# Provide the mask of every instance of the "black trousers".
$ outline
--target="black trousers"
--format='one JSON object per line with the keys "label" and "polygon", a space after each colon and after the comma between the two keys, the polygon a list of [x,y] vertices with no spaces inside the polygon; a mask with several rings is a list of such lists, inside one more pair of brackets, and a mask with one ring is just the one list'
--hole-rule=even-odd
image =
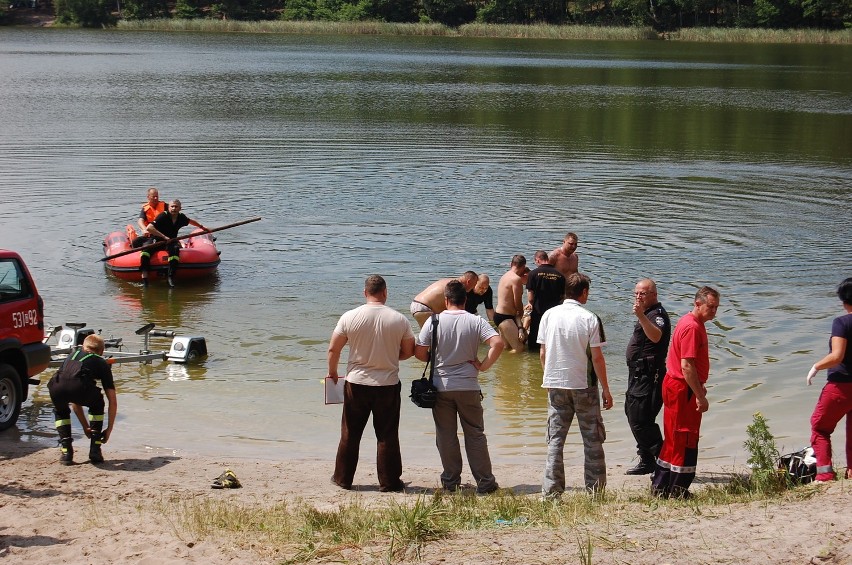
{"label": "black trousers", "polygon": [[71,413],[69,403],[74,403],[89,408],[89,414],[101,416],[104,414],[105,402],[100,388],[93,383],[87,383],[81,379],[65,380],[57,380],[51,379],[48,384],[49,393],[54,406],[54,410],[57,420],[63,420],[70,419]]}
{"label": "black trousers", "polygon": [[528,335],[527,346],[530,351],[540,351],[540,344],[537,343],[537,336],[543,314],[538,314],[533,310],[530,317],[530,326]]}
{"label": "black trousers", "polygon": [[361,438],[371,415],[377,442],[377,473],[380,490],[397,490],[401,484],[402,466],[401,453],[398,433],[401,407],[401,383],[388,386],[369,386],[351,383],[347,381],[344,386],[344,399],[341,426],[341,437],[338,448],[333,479],[337,484],[346,488],[351,488],[358,462]]}
{"label": "black trousers", "polygon": [[663,439],[661,431],[656,419],[663,407],[662,392],[662,382],[665,375],[665,368],[654,372],[643,369],[629,368],[628,385],[625,404],[625,411],[630,428],[637,443],[637,452],[642,462],[653,463],[662,447]]}

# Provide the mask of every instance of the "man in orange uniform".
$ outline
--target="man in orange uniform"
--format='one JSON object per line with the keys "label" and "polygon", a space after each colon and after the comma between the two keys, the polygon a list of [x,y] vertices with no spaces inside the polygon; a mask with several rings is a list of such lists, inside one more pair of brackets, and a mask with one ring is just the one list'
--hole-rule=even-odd
{"label": "man in orange uniform", "polygon": [[705,386],[710,370],[708,340],[705,324],[715,318],[720,298],[719,291],[704,285],[695,295],[693,310],[681,318],[675,328],[666,362],[667,373],[663,381],[664,427],[664,440],[657,461],[651,485],[656,495],[663,497],[689,497],[688,489],[696,474],[699,435],[702,416],[709,408]]}
{"label": "man in orange uniform", "polygon": [[[132,232],[131,242],[132,247],[137,248],[157,241],[147,230],[148,225],[152,223],[159,214],[166,211],[166,203],[159,200],[158,188],[152,187],[147,190],[147,202],[142,205],[140,213],[137,222],[142,231],[142,235],[137,237],[135,231],[132,226],[128,226],[128,236]],[[150,253],[146,251],[141,251],[143,265],[142,272],[143,285],[147,285],[148,274],[147,263],[144,259],[150,260]]]}

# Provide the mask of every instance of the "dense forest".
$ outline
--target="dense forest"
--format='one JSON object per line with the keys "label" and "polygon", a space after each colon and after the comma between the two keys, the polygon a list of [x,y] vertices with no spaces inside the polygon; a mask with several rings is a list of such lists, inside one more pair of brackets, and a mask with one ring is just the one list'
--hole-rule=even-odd
{"label": "dense forest", "polygon": [[650,26],[661,32],[691,27],[721,27],[785,29],[798,28],[839,29],[852,26],[852,0],[230,0],[52,0],[58,22],[88,26],[110,25],[118,18],[129,20],[156,18],[209,18],[243,20],[308,20],[333,21],[433,22],[455,27],[472,22],[516,24],[540,23],[560,25],[564,24]]}

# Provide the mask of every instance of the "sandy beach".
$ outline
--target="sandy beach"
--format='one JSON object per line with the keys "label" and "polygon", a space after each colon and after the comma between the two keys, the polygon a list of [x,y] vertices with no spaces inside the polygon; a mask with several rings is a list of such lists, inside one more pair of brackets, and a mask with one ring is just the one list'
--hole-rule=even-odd
{"label": "sandy beach", "polygon": [[[48,564],[73,563],[281,563],[293,558],[296,553],[226,535],[200,536],[189,531],[171,511],[181,502],[218,501],[252,507],[304,503],[326,512],[354,502],[369,507],[414,503],[421,494],[432,495],[438,482],[439,467],[406,468],[402,479],[407,483],[406,493],[379,493],[375,481],[374,461],[363,453],[353,491],[344,491],[329,483],[332,462],[319,460],[265,461],[187,457],[147,453],[117,453],[105,448],[106,462],[98,466],[88,463],[83,442],[77,441],[76,465],[66,467],[57,463],[58,450],[1,438],[3,479],[0,494],[0,556],[10,563]],[[543,528],[521,523],[453,533],[447,539],[425,543],[418,558],[412,551],[392,562],[541,564],[579,562],[578,540],[590,539],[594,546],[591,563],[619,564],[702,563],[796,563],[833,564],[852,563],[852,480],[801,487],[781,498],[768,501],[722,505],[697,505],[690,502],[655,504],[629,502],[647,485],[648,477],[624,477],[621,468],[610,469],[609,487],[623,496],[625,503],[610,504],[606,517],[571,528]],[[497,465],[494,470],[502,487],[519,494],[537,498],[540,470],[538,465]],[[299,559],[295,562],[338,563],[386,563],[387,547],[342,547],[326,556]],[[235,471],[244,488],[212,490],[211,483],[226,467]],[[720,482],[730,476],[732,469],[700,468],[697,483]],[[570,485],[579,488],[582,471],[576,467],[566,470]]]}

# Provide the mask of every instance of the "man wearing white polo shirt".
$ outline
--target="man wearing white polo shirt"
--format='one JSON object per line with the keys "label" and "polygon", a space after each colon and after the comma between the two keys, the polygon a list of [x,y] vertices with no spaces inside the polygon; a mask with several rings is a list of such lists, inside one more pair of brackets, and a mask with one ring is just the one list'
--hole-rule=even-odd
{"label": "man wearing white polo shirt", "polygon": [[606,468],[603,445],[606,436],[600,409],[602,394],[604,408],[608,410],[614,405],[608,384],[605,361],[601,347],[606,343],[602,324],[599,317],[582,306],[588,301],[590,278],[583,274],[573,273],[566,278],[566,298],[563,303],[546,311],[541,320],[537,341],[541,345],[540,359],[544,372],[542,387],[548,389],[548,415],[547,432],[548,454],[542,485],[542,493],[545,499],[558,499],[565,490],[565,478],[563,456],[565,442],[572,420],[576,414],[584,446],[584,479],[586,488],[591,492],[602,490],[606,484]]}

